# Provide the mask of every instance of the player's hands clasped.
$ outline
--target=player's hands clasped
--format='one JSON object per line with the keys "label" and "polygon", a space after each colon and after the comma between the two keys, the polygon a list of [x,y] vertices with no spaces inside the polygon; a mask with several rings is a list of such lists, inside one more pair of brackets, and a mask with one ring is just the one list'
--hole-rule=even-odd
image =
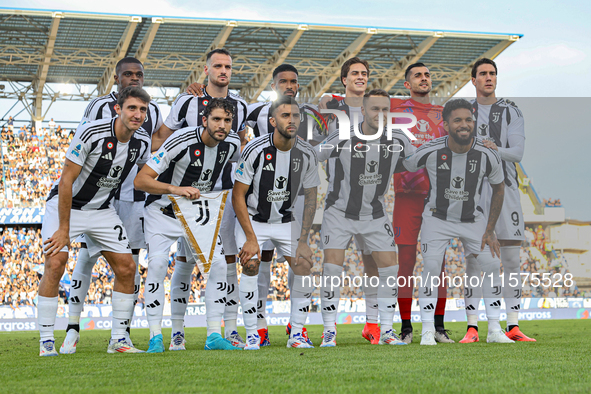
{"label": "player's hands clasped", "polygon": [[481,251],[484,250],[485,245],[488,245],[490,249],[492,257],[498,256],[500,259],[500,243],[499,243],[495,234],[494,231],[486,231],[483,236],[482,241],[481,247]]}
{"label": "player's hands clasped", "polygon": [[313,264],[312,259],[313,253],[309,246],[306,242],[298,242],[294,263],[296,266],[301,263],[305,264],[306,262],[309,264],[309,268],[312,268]]}
{"label": "player's hands clasped", "polygon": [[61,251],[62,247],[69,245],[69,229],[63,229],[59,228],[49,239],[44,242],[44,252],[50,257],[54,256]]}
{"label": "player's hands clasped", "polygon": [[239,256],[241,264],[242,265],[246,264],[249,260],[253,258],[253,256],[257,256],[259,262],[261,258],[260,253],[260,249],[257,240],[247,240],[244,244],[242,248],[239,253]]}

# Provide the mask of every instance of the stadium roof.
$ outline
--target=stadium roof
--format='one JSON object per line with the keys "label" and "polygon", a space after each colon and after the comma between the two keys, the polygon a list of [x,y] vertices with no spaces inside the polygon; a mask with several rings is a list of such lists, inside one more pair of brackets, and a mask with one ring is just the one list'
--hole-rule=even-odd
{"label": "stadium roof", "polygon": [[[237,90],[249,102],[255,101],[263,91],[269,89],[272,70],[281,63],[291,63],[298,68],[302,95],[316,99],[326,92],[344,92],[339,78],[341,63],[354,55],[369,61],[371,67],[370,86],[384,88],[394,95],[407,95],[403,85],[403,72],[407,65],[420,60],[429,66],[433,79],[433,95],[440,97],[452,97],[469,79],[471,64],[480,57],[494,58],[523,35],[511,34],[328,25],[297,23],[174,17],[142,16],[61,11],[0,9],[0,81],[5,81],[4,88],[0,85],[0,98],[18,98],[24,103],[33,99],[30,111],[33,118],[42,119],[42,100],[86,100],[110,92],[113,86],[114,64],[124,56],[135,56],[145,64],[146,86],[161,87],[150,91],[158,100],[171,102],[178,91],[191,83],[204,81],[205,53],[217,47],[226,47],[233,54],[233,73],[230,88]],[[55,84],[67,84],[72,91],[59,91]]]}

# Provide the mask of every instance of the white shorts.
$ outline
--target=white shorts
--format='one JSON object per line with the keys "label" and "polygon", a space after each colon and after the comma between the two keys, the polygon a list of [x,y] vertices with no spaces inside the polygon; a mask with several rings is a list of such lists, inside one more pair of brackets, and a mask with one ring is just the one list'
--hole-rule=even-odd
{"label": "white shorts", "polygon": [[324,250],[329,249],[347,249],[352,236],[355,236],[358,247],[363,250],[380,252],[385,251],[397,251],[392,226],[387,216],[377,219],[365,221],[355,220],[345,218],[343,213],[331,207],[324,211],[323,220],[321,230],[321,237]]}
{"label": "white shorts", "polygon": [[[273,224],[257,222],[251,219],[251,224],[258,241],[260,250],[270,250],[276,247],[279,255],[294,257],[296,249],[301,227],[297,222]],[[246,241],[246,236],[240,224],[237,219],[235,227],[236,242],[240,250]]]}
{"label": "white shorts", "polygon": [[447,221],[431,216],[423,215],[423,219],[420,233],[421,251],[423,256],[443,256],[451,238],[459,238],[464,248],[466,257],[472,254],[491,253],[487,244],[482,252],[481,250],[482,238],[486,229],[487,220],[482,219],[472,223],[459,223]]}
{"label": "white shorts", "polygon": [[129,238],[130,245],[132,249],[141,249],[146,247],[144,232],[144,202],[134,202],[115,200],[114,199],[113,204],[127,231]]}
{"label": "white shorts", "polygon": [[[81,210],[71,210],[70,217],[70,242],[74,241],[80,234],[85,234],[85,241],[90,242],[101,250],[118,253],[132,253],[125,228],[113,207],[107,209],[83,211]],[[54,198],[47,202],[41,230],[43,243],[52,237],[59,227],[58,198]],[[69,245],[62,248],[61,252],[68,252]]]}
{"label": "white shorts", "polygon": [[[520,199],[520,192],[518,188],[512,188],[505,185],[504,192],[504,197],[503,206],[494,230],[498,240],[525,240],[524,232],[525,230],[523,215]],[[488,219],[492,194],[492,188],[488,182],[483,185],[480,205],[484,213],[484,218]]]}

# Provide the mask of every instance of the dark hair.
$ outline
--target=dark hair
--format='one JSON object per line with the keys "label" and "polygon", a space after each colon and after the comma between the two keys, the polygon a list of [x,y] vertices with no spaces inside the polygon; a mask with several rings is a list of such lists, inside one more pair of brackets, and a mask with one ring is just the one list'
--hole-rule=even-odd
{"label": "dark hair", "polygon": [[120,71],[122,65],[127,64],[139,64],[143,69],[143,65],[141,61],[134,57],[126,57],[122,59],[116,64],[115,73],[118,75]]}
{"label": "dark hair", "polygon": [[286,71],[293,72],[297,75],[299,75],[297,70],[293,65],[285,63],[286,64],[282,64],[275,68],[272,75],[273,79],[280,73]]}
{"label": "dark hair", "polygon": [[369,63],[365,60],[360,59],[359,57],[353,57],[344,62],[341,68],[341,83],[346,87],[344,83],[343,82],[343,78],[346,78],[350,69],[351,66],[355,64],[363,64],[365,67],[369,76],[370,70]]}
{"label": "dark hair", "polygon": [[382,89],[372,89],[364,95],[363,102],[365,106],[365,104],[367,99],[371,96],[379,96],[383,97],[390,98],[390,96],[387,91],[386,91]]}
{"label": "dark hair", "polygon": [[137,87],[133,86],[129,86],[118,92],[117,104],[122,108],[125,101],[130,97],[137,98],[147,104],[152,100],[150,96],[144,89]]}
{"label": "dark hair", "polygon": [[234,113],[235,109],[234,105],[228,100],[224,98],[213,98],[209,100],[209,102],[203,112],[203,117],[204,115],[207,119],[211,113],[214,109],[219,108],[223,110],[227,113],[234,117]]}
{"label": "dark hair", "polygon": [[284,96],[282,95],[273,102],[269,111],[269,112],[273,118],[275,114],[275,113],[278,108],[279,107],[283,105],[298,105],[297,101],[292,97],[290,96]]}
{"label": "dark hair", "polygon": [[442,114],[443,120],[447,122],[452,112],[455,110],[464,108],[469,110],[472,113],[473,108],[471,103],[464,99],[452,99],[447,102],[444,107]]}
{"label": "dark hair", "polygon": [[471,72],[471,76],[472,78],[476,78],[477,72],[478,67],[484,64],[489,64],[493,66],[495,70],[495,73],[497,73],[497,68],[496,64],[493,60],[486,58],[481,58],[476,61],[473,66]]}
{"label": "dark hair", "polygon": [[418,63],[414,63],[408,66],[405,71],[405,79],[407,82],[409,78],[409,74],[412,69],[416,67],[427,67],[424,63],[420,62],[416,62]]}
{"label": "dark hair", "polygon": [[216,54],[221,54],[229,56],[230,58],[232,57],[230,53],[227,49],[223,48],[216,48],[208,53],[206,56],[206,63],[208,63],[213,55]]}

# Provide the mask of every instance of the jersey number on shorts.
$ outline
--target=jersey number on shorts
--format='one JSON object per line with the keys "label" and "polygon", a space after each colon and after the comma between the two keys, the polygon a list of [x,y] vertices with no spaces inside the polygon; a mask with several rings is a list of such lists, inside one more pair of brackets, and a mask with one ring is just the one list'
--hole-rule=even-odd
{"label": "jersey number on shorts", "polygon": [[116,225],[114,228],[114,230],[118,230],[119,231],[118,240],[121,241],[125,240],[126,238],[127,237],[123,236],[123,227],[120,225]]}

